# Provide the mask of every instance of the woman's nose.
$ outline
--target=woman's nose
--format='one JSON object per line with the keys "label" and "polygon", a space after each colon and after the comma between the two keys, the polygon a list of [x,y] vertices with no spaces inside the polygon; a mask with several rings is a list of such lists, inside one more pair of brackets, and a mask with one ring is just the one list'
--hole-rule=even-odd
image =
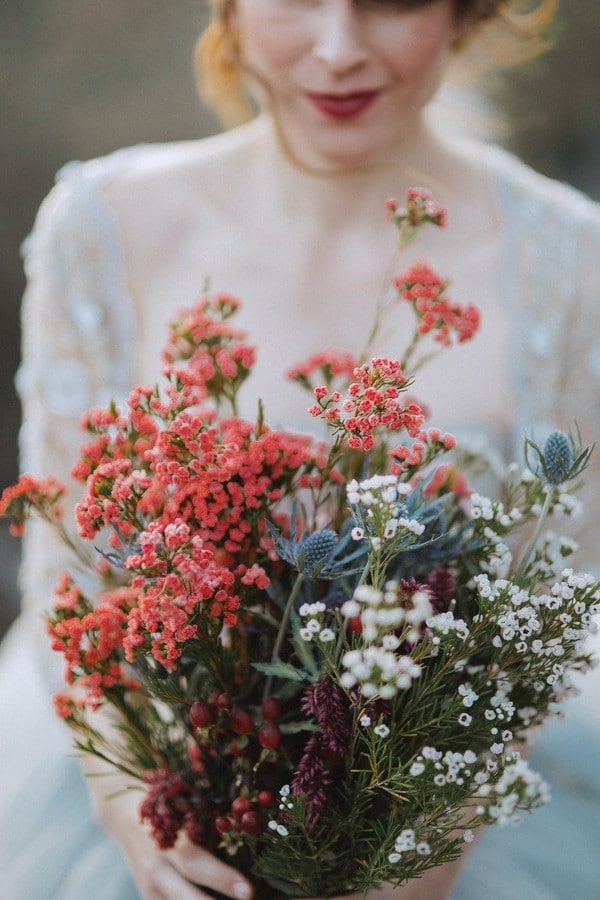
{"label": "woman's nose", "polygon": [[343,74],[361,65],[368,57],[368,47],[363,35],[364,23],[351,0],[332,0],[328,4],[323,4],[322,15],[319,22],[319,30],[314,47],[314,54],[335,74]]}

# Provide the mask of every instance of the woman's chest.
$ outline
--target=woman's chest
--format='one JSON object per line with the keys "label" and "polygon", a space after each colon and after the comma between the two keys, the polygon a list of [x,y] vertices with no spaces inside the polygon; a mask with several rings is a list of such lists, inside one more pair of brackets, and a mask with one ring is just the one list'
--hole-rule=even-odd
{"label": "woman's chest", "polygon": [[[284,377],[290,367],[319,351],[332,347],[353,353],[401,357],[418,323],[413,309],[391,289],[391,279],[423,254],[451,281],[447,294],[458,302],[477,304],[482,312],[481,332],[471,341],[443,351],[430,337],[422,339],[422,351],[435,357],[418,372],[411,392],[431,409],[433,420],[444,427],[474,422],[503,427],[510,421],[511,400],[509,386],[510,346],[508,312],[498,285],[498,247],[494,241],[453,253],[435,241],[413,246],[398,257],[388,242],[367,242],[352,234],[321,236],[289,227],[273,230],[215,222],[212,229],[170,231],[164,247],[142,260],[134,253],[128,261],[138,321],[137,375],[142,382],[155,382],[167,328],[179,308],[191,305],[204,290],[233,293],[242,303],[235,325],[247,333],[249,342],[257,348],[257,364],[242,394],[242,413],[253,417],[259,397],[265,404],[268,421],[309,428],[311,423],[305,412],[311,398]],[[368,340],[379,316],[379,329],[373,341]]]}

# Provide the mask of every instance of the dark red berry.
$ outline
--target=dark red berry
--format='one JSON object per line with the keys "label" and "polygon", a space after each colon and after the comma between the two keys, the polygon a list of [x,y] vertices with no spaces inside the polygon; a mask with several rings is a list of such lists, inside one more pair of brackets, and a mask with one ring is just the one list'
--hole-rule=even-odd
{"label": "dark red berry", "polygon": [[240,738],[233,738],[230,744],[230,751],[232,755],[236,758],[240,758],[244,757],[247,753],[248,747],[248,740],[244,735]]}
{"label": "dark red berry", "polygon": [[270,721],[276,720],[280,716],[281,710],[280,702],[275,697],[266,697],[261,706],[261,712],[264,719]]}
{"label": "dark red berry", "polygon": [[230,716],[230,727],[235,733],[241,735],[249,733],[253,728],[253,720],[249,713],[241,707],[235,706],[231,709]]}
{"label": "dark red berry", "polygon": [[215,829],[219,834],[224,835],[230,832],[234,824],[232,819],[228,816],[217,816],[214,822]]}
{"label": "dark red berry", "polygon": [[188,755],[192,769],[197,774],[204,774],[205,768],[202,750],[195,741],[192,741],[188,747]]}
{"label": "dark red berry", "polygon": [[245,798],[241,796],[237,796],[233,801],[231,805],[231,811],[234,815],[239,817],[252,809],[252,804]]}
{"label": "dark red berry", "polygon": [[362,621],[360,616],[356,616],[349,619],[348,626],[350,631],[356,634],[362,634]]}
{"label": "dark red berry", "polygon": [[204,728],[214,723],[214,714],[212,709],[207,703],[198,700],[192,704],[189,715],[191,723],[194,728]]}
{"label": "dark red berry", "polygon": [[263,790],[259,792],[257,799],[260,805],[264,808],[269,808],[274,807],[277,803],[277,799],[274,794],[274,793],[268,790]]}
{"label": "dark red berry", "polygon": [[253,811],[246,811],[241,818],[241,828],[243,832],[251,836],[255,836],[261,833],[263,829],[262,819],[260,813]]}
{"label": "dark red berry", "polygon": [[260,726],[257,734],[260,745],[266,749],[274,749],[279,746],[281,739],[281,733],[278,726],[273,722],[267,721]]}
{"label": "dark red berry", "polygon": [[216,695],[216,704],[219,709],[226,710],[230,708],[231,704],[231,696],[227,693],[223,692]]}

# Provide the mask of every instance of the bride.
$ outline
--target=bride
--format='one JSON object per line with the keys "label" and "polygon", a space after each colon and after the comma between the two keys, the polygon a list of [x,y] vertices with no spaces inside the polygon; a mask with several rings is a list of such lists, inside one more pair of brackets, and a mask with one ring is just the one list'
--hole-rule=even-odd
{"label": "bride", "polygon": [[[360,352],[386,275],[398,264],[393,233],[383,216],[384,201],[416,183],[429,187],[451,214],[446,232],[423,234],[418,251],[451,279],[453,294],[482,308],[482,335],[425,369],[418,381],[439,426],[478,433],[480,444],[507,458],[516,455],[524,429],[569,426],[575,416],[586,439],[594,440],[600,391],[600,334],[597,309],[600,214],[586,197],[538,175],[498,148],[450,136],[436,121],[430,106],[451,65],[469,45],[504,29],[529,53],[552,18],[553,1],[541,0],[525,16],[508,0],[214,0],[213,19],[199,46],[204,95],[228,122],[248,122],[204,141],[129,148],[89,163],[68,165],[42,207],[27,246],[24,327],[22,467],[32,473],[66,475],[81,440],[77,422],[83,409],[126,394],[132,382],[154,382],[168,322],[179,308],[195,300],[204,284],[242,297],[242,321],[258,348],[258,363],[244,394],[248,416],[263,397],[272,424],[308,428],[305,397],[279,379],[290,364],[327,345]],[[93,814],[75,762],[68,758],[69,738],[51,716],[49,698],[61,678],[47,648],[39,615],[59,572],[70,563],[39,526],[26,537],[22,575],[25,608],[0,657],[0,694],[7,723],[0,768],[7,783],[0,796],[2,886],[9,900],[135,900],[197,900],[211,896],[251,897],[251,885],[203,850],[181,842],[171,851],[158,851],[138,821],[136,795],[110,796],[122,786],[116,777],[88,778]],[[552,897],[565,867],[544,869],[554,845],[535,844],[539,857],[523,860],[516,840],[495,835],[492,849],[484,837],[455,888],[456,865],[433,871],[407,887],[372,894],[384,898],[473,898]],[[597,552],[592,528],[598,520],[598,470],[590,474],[583,551]],[[398,308],[374,350],[393,356],[406,321]],[[597,856],[584,804],[571,843]],[[568,875],[579,878],[578,898],[592,897],[585,874],[571,864]],[[261,112],[252,118],[247,96]],[[96,827],[94,814],[115,843]]]}

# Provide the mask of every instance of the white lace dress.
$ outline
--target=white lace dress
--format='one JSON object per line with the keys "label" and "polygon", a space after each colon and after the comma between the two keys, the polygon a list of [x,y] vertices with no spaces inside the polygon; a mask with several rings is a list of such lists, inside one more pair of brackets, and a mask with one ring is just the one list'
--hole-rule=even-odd
{"label": "white lace dress", "polygon": [[[114,213],[104,200],[103,188],[123,166],[135,164],[135,155],[152,153],[154,149],[135,147],[86,164],[72,163],[59,174],[59,183],[42,206],[24,253],[29,284],[24,303],[24,362],[18,378],[25,414],[21,441],[21,469],[37,474],[66,475],[81,441],[78,423],[82,410],[126,395],[134,377],[130,362],[136,334],[136,322]],[[134,900],[137,895],[117,849],[94,823],[77,763],[70,754],[70,733],[52,714],[49,698],[60,682],[59,668],[47,647],[41,613],[59,573],[66,564],[60,549],[41,528],[31,528],[25,542],[21,582],[25,607],[0,653],[0,699],[3,721],[0,739],[0,895],[10,900]],[[511,358],[506,367],[510,373],[515,404],[512,433],[507,437],[517,453],[524,430],[568,425],[576,414],[587,437],[597,437],[600,408],[600,214],[596,206],[574,190],[540,177],[501,150],[485,148],[498,216],[507,237],[496,286],[509,308]],[[596,761],[600,747],[600,683],[591,676],[584,696],[566,724],[557,723],[548,728],[533,758],[554,786],[554,803],[516,830],[490,830],[471,854],[454,897],[458,900],[511,900],[525,896],[531,900],[597,899],[600,880],[599,776]],[[581,529],[589,564],[598,564],[597,533],[600,511],[600,478],[595,473],[588,487],[588,516]]]}

